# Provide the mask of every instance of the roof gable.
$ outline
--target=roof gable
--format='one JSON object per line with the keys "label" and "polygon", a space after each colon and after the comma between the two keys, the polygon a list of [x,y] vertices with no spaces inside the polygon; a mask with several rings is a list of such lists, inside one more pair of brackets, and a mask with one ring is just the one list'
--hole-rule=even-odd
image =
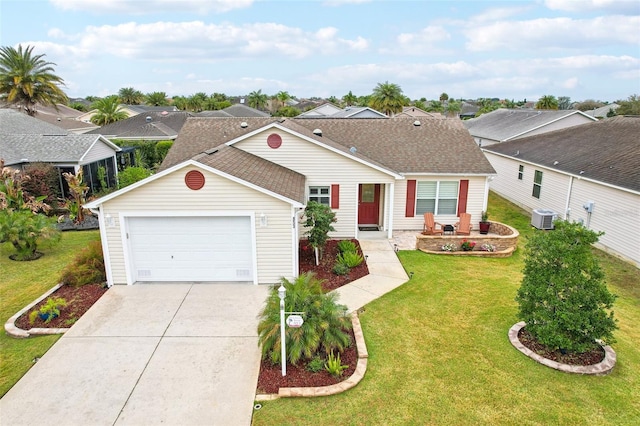
{"label": "roof gable", "polygon": [[535,164],[577,176],[640,192],[640,136],[640,117],[615,117],[613,118],[515,140],[499,144],[489,146],[484,150],[514,159]]}

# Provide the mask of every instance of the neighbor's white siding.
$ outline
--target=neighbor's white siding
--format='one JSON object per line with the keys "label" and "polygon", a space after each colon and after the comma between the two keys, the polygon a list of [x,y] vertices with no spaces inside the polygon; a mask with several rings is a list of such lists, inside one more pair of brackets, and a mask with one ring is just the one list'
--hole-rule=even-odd
{"label": "neighbor's white siding", "polygon": [[107,158],[113,158],[117,155],[113,148],[108,145],[101,140],[97,140],[84,156],[80,164],[83,165],[93,163],[93,162]]}
{"label": "neighbor's white siding", "polygon": [[[257,271],[259,283],[275,283],[282,277],[293,277],[293,230],[290,204],[203,170],[206,181],[205,186],[197,191],[190,190],[184,183],[184,176],[189,170],[198,169],[194,167],[186,167],[106,202],[102,207],[104,216],[109,215],[114,225],[106,228],[114,284],[126,284],[125,255],[121,231],[120,215],[129,212],[147,211],[156,215],[160,212],[174,213],[179,212],[211,214],[227,211],[248,211],[255,212]],[[260,227],[260,217],[263,212],[267,217],[267,227]]]}
{"label": "neighbor's white siding", "polygon": [[[333,184],[340,184],[339,209],[335,210],[337,222],[333,225],[336,230],[329,235],[334,238],[352,238],[356,237],[357,215],[358,185],[362,183],[395,183],[394,177],[382,172],[290,134],[276,129],[270,129],[236,143],[234,146],[305,175],[307,179],[307,193],[309,186],[329,186]],[[280,135],[282,139],[282,145],[276,149],[270,148],[267,144],[267,138],[272,132]],[[381,200],[381,210],[383,205]]]}
{"label": "neighbor's white siding", "polygon": [[[394,230],[421,230],[423,227],[424,220],[422,215],[414,215],[414,217],[406,217],[407,180],[426,181],[453,181],[468,180],[469,182],[466,211],[472,215],[472,227],[477,228],[477,224],[480,220],[482,211],[485,204],[485,187],[486,177],[482,176],[448,176],[444,175],[440,176],[419,176],[405,175],[406,180],[396,181],[394,200]],[[436,221],[443,224],[455,224],[458,220],[457,215],[438,215],[434,217]]]}
{"label": "neighbor's white siding", "polygon": [[[550,209],[558,213],[559,218],[582,222],[591,229],[605,232],[597,246],[625,258],[640,268],[640,224],[637,219],[640,215],[640,194],[620,189],[584,179],[528,164],[512,159],[485,152],[486,156],[498,173],[496,177],[490,185],[491,190],[529,211],[540,208]],[[533,179],[535,169],[543,171],[541,195],[539,200],[532,196]],[[582,206],[589,201],[594,201],[594,210],[590,217]],[[524,164],[523,180],[517,180],[519,164]]]}

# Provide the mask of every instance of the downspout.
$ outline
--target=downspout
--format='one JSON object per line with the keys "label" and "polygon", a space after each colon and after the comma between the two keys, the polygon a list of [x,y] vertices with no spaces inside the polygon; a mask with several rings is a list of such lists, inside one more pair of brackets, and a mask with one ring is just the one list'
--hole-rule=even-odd
{"label": "downspout", "polygon": [[564,220],[569,220],[570,212],[570,204],[572,189],[574,177],[570,176],[569,184],[568,188],[564,214]]}
{"label": "downspout", "polygon": [[108,287],[112,287],[114,283],[113,281],[110,258],[110,254],[108,248],[107,238],[106,231],[107,224],[101,208],[96,209],[90,209],[90,211],[98,216],[99,224],[99,229],[103,254],[107,284]]}

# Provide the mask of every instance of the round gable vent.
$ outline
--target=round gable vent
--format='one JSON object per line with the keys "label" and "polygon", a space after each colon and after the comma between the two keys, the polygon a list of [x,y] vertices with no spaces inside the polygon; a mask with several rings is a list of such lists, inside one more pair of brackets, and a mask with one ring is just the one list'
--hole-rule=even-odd
{"label": "round gable vent", "polygon": [[267,143],[270,148],[275,149],[279,148],[282,144],[282,139],[280,135],[274,133],[269,135],[267,139]]}
{"label": "round gable vent", "polygon": [[203,174],[199,171],[195,170],[190,170],[185,176],[185,183],[187,187],[193,190],[199,190],[204,186],[205,182],[205,178]]}

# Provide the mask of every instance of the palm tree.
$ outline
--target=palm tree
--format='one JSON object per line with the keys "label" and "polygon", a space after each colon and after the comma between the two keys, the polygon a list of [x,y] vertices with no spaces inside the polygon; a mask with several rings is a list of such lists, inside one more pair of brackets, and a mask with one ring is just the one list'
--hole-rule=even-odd
{"label": "palm tree", "polygon": [[453,117],[458,116],[461,110],[461,103],[452,99],[450,99],[447,104],[445,109],[448,115]]}
{"label": "palm tree", "polygon": [[165,92],[151,92],[153,93],[148,93],[146,96],[145,102],[147,105],[158,106],[166,106],[169,104],[167,100],[167,96]]}
{"label": "palm tree", "polygon": [[553,110],[557,110],[558,108],[558,100],[552,95],[546,95],[541,98],[538,101],[535,106],[535,109]]}
{"label": "palm tree", "polygon": [[172,99],[172,105],[176,107],[176,108],[180,110],[185,111],[188,109],[187,100],[187,98],[183,96],[174,96]]}
{"label": "palm tree", "polygon": [[352,91],[349,91],[348,94],[344,95],[342,99],[342,100],[347,106],[351,106],[355,105],[358,99],[357,96],[353,95]]}
{"label": "palm tree", "polygon": [[25,109],[30,116],[34,116],[37,111],[37,104],[54,106],[58,103],[66,104],[68,100],[66,95],[58,85],[64,85],[63,79],[54,73],[53,63],[41,59],[46,55],[32,55],[33,46],[23,49],[20,44],[17,50],[9,46],[0,48],[0,100]]}
{"label": "palm tree", "polygon": [[112,95],[96,101],[92,106],[99,111],[91,117],[91,122],[97,125],[102,126],[114,122],[128,118],[128,114],[120,107],[119,98],[117,95]]}
{"label": "palm tree", "polygon": [[448,100],[449,100],[449,95],[445,92],[443,92],[440,96],[439,98],[440,102],[444,102]]}
{"label": "palm tree", "polygon": [[291,95],[286,91],[280,91],[275,95],[275,99],[280,100],[278,101],[282,102],[282,107],[285,107],[288,100],[291,99]]}
{"label": "palm tree", "polygon": [[428,106],[426,110],[429,112],[436,112],[440,113],[444,112],[444,106],[441,101],[432,100]]}
{"label": "palm tree", "polygon": [[186,103],[187,110],[195,112],[199,112],[202,111],[209,97],[204,93],[200,92],[193,95],[187,98]]}
{"label": "palm tree", "polygon": [[267,95],[262,93],[260,88],[258,91],[252,91],[248,96],[248,104],[252,107],[258,109],[265,109],[267,104],[268,99]]}
{"label": "palm tree", "polygon": [[401,88],[399,85],[387,81],[384,83],[378,83],[374,89],[370,101],[370,106],[375,109],[389,116],[393,115],[395,113],[401,112],[405,102],[405,98]]}
{"label": "palm tree", "polygon": [[144,99],[144,95],[139,91],[131,87],[121,88],[118,93],[118,95],[120,98],[120,102],[127,105],[138,105],[142,103]]}

